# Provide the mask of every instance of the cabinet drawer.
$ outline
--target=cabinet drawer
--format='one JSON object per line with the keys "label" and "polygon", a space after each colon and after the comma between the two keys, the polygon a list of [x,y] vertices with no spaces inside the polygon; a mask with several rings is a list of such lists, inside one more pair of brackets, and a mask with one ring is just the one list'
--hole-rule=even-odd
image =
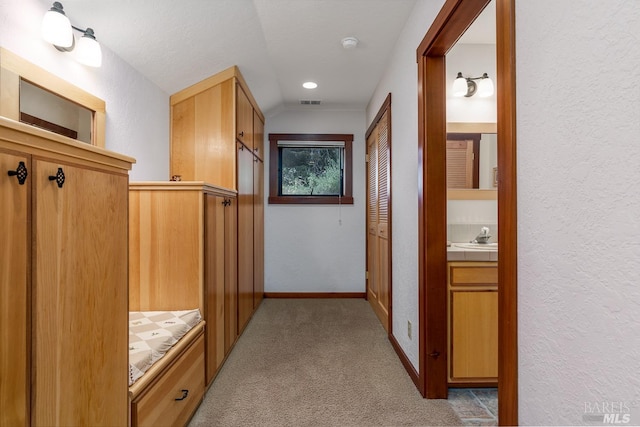
{"label": "cabinet drawer", "polygon": [[450,266],[450,283],[452,286],[461,285],[471,285],[480,284],[485,285],[492,284],[494,285],[498,283],[498,271],[497,266]]}
{"label": "cabinet drawer", "polygon": [[[201,335],[185,352],[176,362],[167,369],[149,389],[146,393],[132,403],[132,426],[181,426],[185,425],[199,404],[203,396],[205,375],[204,370],[204,336]],[[183,390],[188,390],[187,395],[183,400],[175,400],[184,396]]]}

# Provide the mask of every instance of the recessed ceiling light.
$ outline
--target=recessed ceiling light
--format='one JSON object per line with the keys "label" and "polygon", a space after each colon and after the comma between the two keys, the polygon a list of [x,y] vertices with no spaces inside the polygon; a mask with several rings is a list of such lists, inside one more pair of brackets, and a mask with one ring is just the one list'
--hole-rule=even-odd
{"label": "recessed ceiling light", "polygon": [[314,89],[318,87],[317,83],[310,81],[303,83],[303,87],[307,89]]}

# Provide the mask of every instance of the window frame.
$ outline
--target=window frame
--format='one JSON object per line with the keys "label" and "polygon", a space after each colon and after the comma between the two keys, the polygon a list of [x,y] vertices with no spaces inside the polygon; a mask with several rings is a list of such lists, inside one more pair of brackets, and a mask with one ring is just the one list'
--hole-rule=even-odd
{"label": "window frame", "polygon": [[[270,147],[269,166],[269,191],[268,204],[324,204],[331,205],[346,204],[353,205],[353,186],[352,175],[353,154],[352,150],[353,134],[269,134]],[[344,155],[343,188],[344,195],[340,196],[318,195],[279,195],[280,161],[278,141],[301,141],[308,142],[310,147],[314,146],[313,142],[318,142],[320,147],[321,142],[332,141],[339,141],[344,143]]]}

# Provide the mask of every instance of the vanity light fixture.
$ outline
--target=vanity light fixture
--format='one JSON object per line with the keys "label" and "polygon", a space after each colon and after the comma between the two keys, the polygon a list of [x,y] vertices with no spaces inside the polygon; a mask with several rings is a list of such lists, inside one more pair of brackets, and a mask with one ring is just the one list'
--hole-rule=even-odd
{"label": "vanity light fixture", "polygon": [[[83,29],[73,26],[64,11],[61,3],[56,1],[50,10],[46,12],[42,22],[41,30],[43,39],[48,42],[54,45],[55,48],[63,52],[70,52],[77,46],[76,56],[77,61],[86,65],[94,67],[100,67],[102,62],[102,55],[100,45],[96,40],[94,31],[91,28]],[[83,33],[76,46],[75,40],[73,34],[73,30]]]}
{"label": "vanity light fixture", "polygon": [[[488,77],[487,73],[483,73],[483,75],[479,77],[464,77],[461,72],[458,72],[453,84],[452,91],[453,96],[459,97],[463,96],[466,97],[470,97],[476,94],[480,97],[488,97],[494,95],[494,85],[492,79]],[[479,79],[478,83],[474,82]]]}

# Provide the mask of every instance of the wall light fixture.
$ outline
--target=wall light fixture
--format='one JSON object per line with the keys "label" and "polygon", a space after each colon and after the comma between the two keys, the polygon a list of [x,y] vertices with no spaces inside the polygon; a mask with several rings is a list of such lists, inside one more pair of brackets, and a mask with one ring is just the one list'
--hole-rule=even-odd
{"label": "wall light fixture", "polygon": [[[494,86],[493,82],[486,73],[479,77],[464,77],[461,72],[458,72],[453,84],[452,91],[453,96],[459,97],[463,96],[470,97],[476,94],[480,97],[488,97],[494,95]],[[479,79],[478,83],[474,82]]]}
{"label": "wall light fixture", "polygon": [[[83,64],[94,67],[100,67],[102,62],[102,55],[100,45],[96,40],[94,32],[92,28],[82,29],[71,25],[70,21],[66,15],[60,2],[54,2],[52,8],[45,13],[42,23],[41,30],[43,39],[52,44],[60,51],[69,52],[73,50],[77,47],[76,54],[76,60]],[[72,29],[84,33],[76,44]]]}

